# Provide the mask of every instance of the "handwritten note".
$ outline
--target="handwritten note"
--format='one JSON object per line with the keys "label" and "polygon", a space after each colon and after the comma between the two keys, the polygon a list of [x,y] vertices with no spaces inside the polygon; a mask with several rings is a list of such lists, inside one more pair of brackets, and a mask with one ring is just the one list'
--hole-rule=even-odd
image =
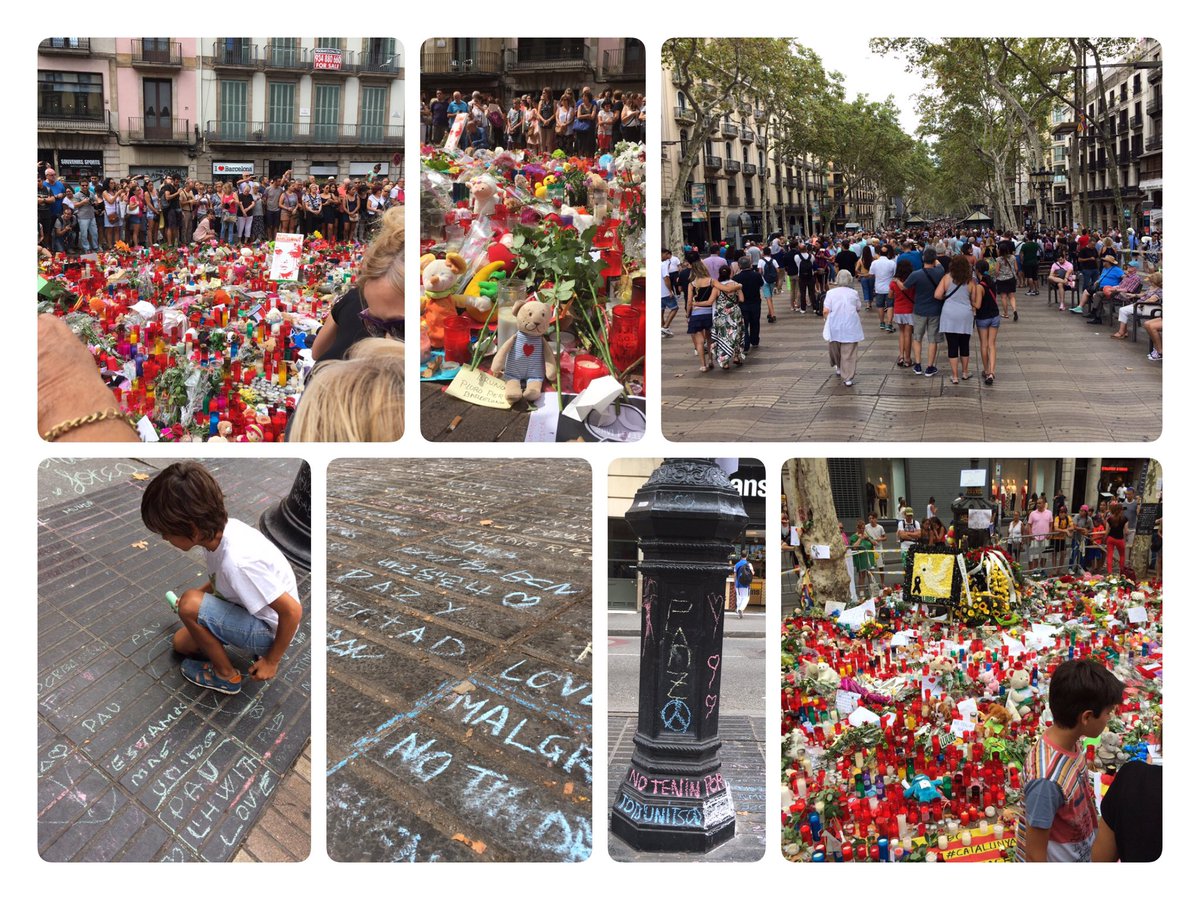
{"label": "handwritten note", "polygon": [[475,405],[499,409],[508,409],[511,405],[504,396],[505,384],[501,379],[477,369],[464,365],[460,370],[446,390],[447,394]]}

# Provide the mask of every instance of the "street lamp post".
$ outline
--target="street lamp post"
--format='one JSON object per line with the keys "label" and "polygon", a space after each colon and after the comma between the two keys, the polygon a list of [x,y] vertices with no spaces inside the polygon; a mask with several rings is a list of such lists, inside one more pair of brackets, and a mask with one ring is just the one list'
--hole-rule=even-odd
{"label": "street lamp post", "polygon": [[1054,174],[1052,170],[1044,168],[1030,171],[1029,175],[1033,188],[1037,191],[1039,199],[1038,223],[1040,231],[1044,226],[1046,205],[1050,187]]}
{"label": "street lamp post", "polygon": [[626,519],[640,542],[642,586],[638,724],[630,766],[617,791],[611,814],[611,832],[638,851],[706,852],[734,837],[736,820],[729,789],[722,776],[718,730],[726,582],[734,541],[744,532],[747,520],[741,497],[714,459],[666,459],[637,492]]}

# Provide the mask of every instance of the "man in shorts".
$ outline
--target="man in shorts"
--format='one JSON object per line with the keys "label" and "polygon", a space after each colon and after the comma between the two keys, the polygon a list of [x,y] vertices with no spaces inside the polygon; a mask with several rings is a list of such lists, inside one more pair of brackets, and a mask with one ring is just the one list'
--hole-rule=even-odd
{"label": "man in shorts", "polygon": [[[904,288],[915,291],[914,302],[912,346],[913,371],[915,375],[935,376],[938,372],[936,365],[938,346],[944,339],[940,331],[941,302],[934,297],[936,289],[945,273],[937,259],[935,248],[926,248],[922,255],[923,267],[910,273]],[[927,348],[927,366],[923,369],[921,363],[922,344]]]}
{"label": "man in shorts", "polygon": [[661,334],[665,337],[673,336],[670,325],[678,311],[678,302],[675,295],[675,279],[680,267],[678,261],[671,253],[669,249],[664,247],[662,251],[661,274]]}

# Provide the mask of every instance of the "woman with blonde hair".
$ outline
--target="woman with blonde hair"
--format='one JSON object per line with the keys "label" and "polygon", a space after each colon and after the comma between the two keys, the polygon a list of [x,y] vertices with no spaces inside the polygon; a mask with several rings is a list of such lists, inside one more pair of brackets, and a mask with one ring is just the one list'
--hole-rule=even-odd
{"label": "woman with blonde hair", "polygon": [[404,433],[404,346],[401,342],[384,338],[367,338],[353,345],[346,359],[329,360],[314,370],[291,424],[288,441],[339,442],[379,442],[399,440]]}
{"label": "woman with blonde hair", "polygon": [[381,218],[381,224],[375,237],[367,246],[359,269],[355,286],[334,303],[312,345],[313,357],[318,363],[331,359],[344,359],[352,345],[367,337],[390,337],[401,342],[404,338],[404,206],[397,205],[388,209]]}

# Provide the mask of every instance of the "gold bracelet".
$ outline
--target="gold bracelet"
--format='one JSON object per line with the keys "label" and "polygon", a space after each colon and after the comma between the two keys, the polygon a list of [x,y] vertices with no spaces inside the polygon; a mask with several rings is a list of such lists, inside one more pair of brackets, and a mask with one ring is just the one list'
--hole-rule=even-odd
{"label": "gold bracelet", "polygon": [[136,421],[132,416],[114,408],[110,408],[83,416],[65,421],[51,428],[42,435],[43,439],[50,442],[56,441],[65,434],[80,427],[108,420],[120,420],[125,422],[136,432]]}

